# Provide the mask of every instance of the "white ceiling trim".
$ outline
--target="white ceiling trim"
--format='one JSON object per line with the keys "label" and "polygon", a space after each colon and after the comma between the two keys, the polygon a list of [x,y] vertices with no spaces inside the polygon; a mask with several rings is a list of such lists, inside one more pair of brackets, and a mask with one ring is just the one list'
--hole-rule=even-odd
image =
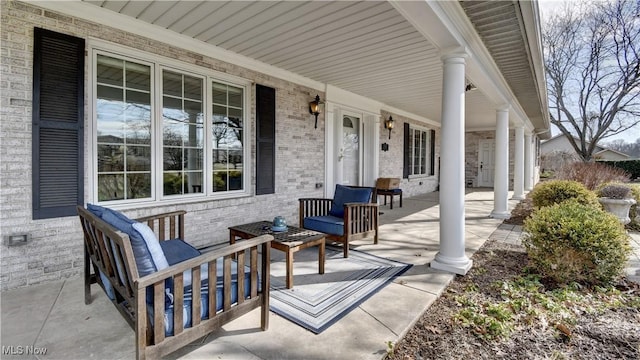
{"label": "white ceiling trim", "polygon": [[325,95],[326,93],[326,101],[339,105],[352,108],[356,108],[365,112],[379,116],[381,115],[382,110],[415,120],[438,128],[442,127],[440,123],[425,117],[417,115],[412,113],[371,99],[348,91],[332,85],[327,85]]}
{"label": "white ceiling trim", "polygon": [[232,52],[174,32],[112,11],[106,11],[97,6],[80,2],[52,1],[26,1],[40,7],[97,23],[112,27],[112,24],[116,24],[118,29],[182,48],[200,54],[205,54],[211,57],[252,70],[299,84],[324,92],[325,84],[311,79]]}
{"label": "white ceiling trim", "polygon": [[[198,40],[126,15],[104,9],[89,3],[78,1],[71,2],[65,1],[25,0],[27,2],[46,9],[107,26],[113,27],[123,31],[144,37],[200,54],[205,54],[213,58],[236,65],[261,73],[289,81],[322,92],[330,92],[345,95],[361,104],[369,104],[363,108],[379,112],[383,109],[436,127],[440,127],[439,123],[433,120],[393,106],[349,92],[329,83],[324,83],[298,74],[210,44]],[[344,103],[344,99],[340,101],[335,101],[338,97],[326,94],[329,100],[338,103]]]}

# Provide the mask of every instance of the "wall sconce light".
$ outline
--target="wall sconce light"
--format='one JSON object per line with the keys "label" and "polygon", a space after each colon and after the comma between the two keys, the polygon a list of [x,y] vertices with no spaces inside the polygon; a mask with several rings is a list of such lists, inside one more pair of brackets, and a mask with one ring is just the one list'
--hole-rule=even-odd
{"label": "wall sconce light", "polygon": [[317,128],[318,115],[320,114],[319,106],[324,103],[320,101],[320,99],[319,95],[316,95],[315,99],[309,103],[309,112],[313,115],[315,116],[315,123],[314,128]]}
{"label": "wall sconce light", "polygon": [[389,131],[389,140],[391,136],[391,130],[393,129],[394,125],[394,121],[391,116],[390,116],[388,120],[385,121],[384,125],[385,129],[388,129]]}

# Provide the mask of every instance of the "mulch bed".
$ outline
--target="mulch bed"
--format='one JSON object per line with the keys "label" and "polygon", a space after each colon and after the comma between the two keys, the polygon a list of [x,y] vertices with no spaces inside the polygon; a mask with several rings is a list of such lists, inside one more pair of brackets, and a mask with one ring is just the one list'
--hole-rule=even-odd
{"label": "mulch bed", "polygon": [[[488,340],[478,336],[452,319],[462,308],[455,298],[472,288],[477,290],[485,300],[501,301],[500,289],[491,285],[502,280],[511,280],[523,274],[523,269],[529,260],[523,246],[489,240],[473,257],[474,266],[467,275],[457,277],[404,337],[393,348],[387,358],[396,360],[415,359],[597,359],[640,359],[640,306],[620,307],[605,310],[597,315],[584,311],[572,327],[570,337],[564,336],[555,325],[541,326],[537,324],[517,328],[508,338]],[[530,205],[525,199],[512,213],[512,217],[507,223],[521,224],[523,218],[527,216]],[[616,287],[622,291],[640,297],[640,288],[638,284],[621,281]]]}

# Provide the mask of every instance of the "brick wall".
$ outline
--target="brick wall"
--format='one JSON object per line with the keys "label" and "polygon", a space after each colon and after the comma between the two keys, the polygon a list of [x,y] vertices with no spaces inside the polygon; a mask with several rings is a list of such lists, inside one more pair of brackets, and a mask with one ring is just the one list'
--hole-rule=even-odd
{"label": "brick wall", "polygon": [[[83,268],[82,235],[78,217],[70,217],[32,221],[31,166],[31,119],[33,27],[40,27],[84,38],[89,36],[241,77],[276,89],[276,167],[276,194],[221,200],[211,200],[188,204],[124,210],[128,216],[135,217],[181,208],[188,211],[186,232],[187,240],[197,247],[228,241],[228,226],[255,220],[270,219],[276,215],[283,215],[292,225],[297,223],[297,198],[302,197],[322,197],[322,189],[315,189],[315,182],[324,182],[324,160],[318,153],[324,153],[324,138],[317,135],[324,129],[324,118],[320,115],[318,129],[314,129],[307,104],[317,91],[241,67],[108,27],[48,11],[32,5],[14,1],[1,1],[1,60],[0,103],[2,120],[0,124],[0,238],[11,234],[26,233],[31,236],[28,245],[11,247],[1,244],[1,266],[0,289],[5,290],[70,277],[81,273]],[[255,135],[254,103],[252,104],[250,121]],[[251,140],[252,156],[255,160],[255,140]],[[85,149],[89,140],[89,134],[85,134]],[[251,183],[256,184],[254,172]],[[255,161],[250,168],[255,171]]]}
{"label": "brick wall", "polygon": [[[400,186],[403,191],[403,198],[435,191],[438,186],[439,171],[438,168],[438,160],[440,156],[440,129],[396,114],[390,113],[386,111],[382,111],[380,137],[380,144],[385,143],[389,144],[389,150],[385,152],[380,150],[379,165],[379,171],[380,177],[390,177],[401,178],[401,184]],[[406,123],[430,130],[432,129],[436,131],[435,162],[435,175],[407,179],[403,179],[403,160],[404,152],[403,148],[404,136],[404,124]],[[384,121],[392,116],[394,123],[394,128],[391,133],[391,139],[389,139],[389,131],[384,128]]]}

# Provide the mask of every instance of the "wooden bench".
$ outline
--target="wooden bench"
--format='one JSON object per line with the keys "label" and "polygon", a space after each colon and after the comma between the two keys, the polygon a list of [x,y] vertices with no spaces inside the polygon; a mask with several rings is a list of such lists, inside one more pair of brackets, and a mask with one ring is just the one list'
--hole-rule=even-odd
{"label": "wooden bench", "polygon": [[[156,359],[170,353],[212,332],[227,323],[261,306],[261,328],[265,331],[268,327],[269,304],[270,244],[272,236],[264,235],[205,253],[142,277],[139,276],[129,235],[119,231],[85,208],[78,206],[77,210],[84,230],[85,274],[85,304],[91,304],[91,284],[97,283],[107,292],[100,273],[107,278],[114,290],[112,302],[135,332],[136,344],[136,358],[141,359],[149,358]],[[159,241],[184,238],[184,210],[137,219],[151,227]],[[183,311],[173,311],[173,334],[165,335],[165,295],[166,281],[172,281],[173,309],[184,309],[184,273],[191,269],[191,326],[183,326]],[[201,286],[201,269],[202,264],[208,264],[208,280],[203,280],[208,286],[208,304],[201,303]],[[232,270],[234,261],[239,269],[245,269],[245,276],[238,270],[236,279],[232,281]],[[217,299],[216,283],[222,283],[222,299]],[[205,305],[211,310],[202,320],[201,311]],[[222,262],[222,273],[217,273],[217,259]],[[232,295],[238,300],[232,303]],[[237,289],[232,293],[232,284]],[[152,320],[148,314],[153,314]]]}

